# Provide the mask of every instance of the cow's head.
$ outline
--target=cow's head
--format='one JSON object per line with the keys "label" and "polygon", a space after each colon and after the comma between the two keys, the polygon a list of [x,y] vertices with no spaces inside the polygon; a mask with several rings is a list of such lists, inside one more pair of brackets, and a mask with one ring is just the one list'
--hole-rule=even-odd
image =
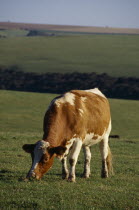
{"label": "cow's head", "polygon": [[22,147],[26,152],[31,154],[32,160],[32,164],[31,168],[28,173],[26,178],[28,179],[32,177],[35,178],[39,180],[44,174],[45,173],[50,169],[53,163],[54,158],[56,155],[59,156],[63,155],[66,149],[67,148],[59,146],[57,147],[50,147],[50,143],[43,140],[40,141],[39,141],[35,144],[26,144]]}

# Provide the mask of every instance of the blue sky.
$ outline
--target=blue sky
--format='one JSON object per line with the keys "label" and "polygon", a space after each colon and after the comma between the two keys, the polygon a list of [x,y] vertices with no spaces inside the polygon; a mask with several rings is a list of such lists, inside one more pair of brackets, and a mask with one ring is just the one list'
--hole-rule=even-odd
{"label": "blue sky", "polygon": [[32,23],[55,24],[73,25],[94,26],[105,26],[114,27],[135,28],[139,28],[139,0],[0,0],[0,21],[23,22]]}

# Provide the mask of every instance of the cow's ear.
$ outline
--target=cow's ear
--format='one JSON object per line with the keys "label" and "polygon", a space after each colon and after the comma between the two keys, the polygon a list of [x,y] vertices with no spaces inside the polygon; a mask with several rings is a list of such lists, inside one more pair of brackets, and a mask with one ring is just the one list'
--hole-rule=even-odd
{"label": "cow's ear", "polygon": [[52,154],[63,155],[65,153],[66,149],[66,147],[58,146],[59,147],[54,147],[49,149],[49,152]]}
{"label": "cow's ear", "polygon": [[34,150],[35,144],[24,144],[22,147],[23,150],[28,153],[32,153]]}

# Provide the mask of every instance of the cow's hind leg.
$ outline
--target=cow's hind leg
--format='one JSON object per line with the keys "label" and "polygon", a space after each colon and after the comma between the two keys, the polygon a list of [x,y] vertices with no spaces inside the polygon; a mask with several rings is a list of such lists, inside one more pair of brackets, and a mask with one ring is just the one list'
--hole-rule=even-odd
{"label": "cow's hind leg", "polygon": [[82,141],[80,139],[76,139],[78,140],[75,140],[72,146],[72,148],[70,152],[69,162],[70,164],[70,171],[68,179],[68,181],[73,182],[75,182],[75,168],[77,161],[82,145]]}
{"label": "cow's hind leg", "polygon": [[103,178],[107,178],[112,171],[112,157],[109,145],[108,144],[108,135],[106,135],[100,143],[100,149],[102,160],[102,166],[101,177]]}
{"label": "cow's hind leg", "polygon": [[84,165],[84,171],[82,177],[85,178],[89,178],[90,174],[90,167],[91,155],[90,148],[87,146],[83,146],[84,158],[85,158]]}
{"label": "cow's hind leg", "polygon": [[61,160],[62,164],[62,178],[64,179],[68,179],[69,173],[67,166],[67,157],[65,157]]}

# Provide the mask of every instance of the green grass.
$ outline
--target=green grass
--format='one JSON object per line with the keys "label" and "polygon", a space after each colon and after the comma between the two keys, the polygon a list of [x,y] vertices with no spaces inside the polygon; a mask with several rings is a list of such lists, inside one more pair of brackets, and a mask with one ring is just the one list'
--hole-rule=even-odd
{"label": "green grass", "polygon": [[24,71],[31,72],[43,73],[50,72],[62,72],[62,73],[78,71],[81,72],[88,72],[107,73],[113,76],[128,76],[139,77],[139,36],[137,35],[68,35],[61,35],[63,36],[45,37],[17,37],[2,39],[0,39],[0,66],[11,66],[16,65]]}
{"label": "green grass", "polygon": [[80,178],[83,168],[83,154],[81,152],[76,169],[77,183],[69,183],[61,179],[61,165],[58,159],[55,160],[53,168],[45,175],[41,181],[21,182],[20,178],[25,176],[31,164],[31,157],[22,150],[22,145],[25,143],[33,143],[42,138],[42,119],[50,100],[56,95],[6,91],[0,91],[0,97],[1,101],[0,106],[0,152],[1,156],[0,167],[0,209],[59,209],[64,210],[69,209],[73,210],[80,209],[127,209],[139,209],[138,195],[138,179],[139,171],[138,160],[139,132],[138,128],[139,122],[139,114],[138,116],[139,105],[138,101],[119,100],[111,99],[110,102],[111,106],[113,127],[112,134],[119,134],[121,138],[119,139],[111,139],[110,144],[114,159],[114,168],[115,174],[112,178],[104,179],[100,178],[101,161],[99,152],[98,145],[92,147],[91,178],[87,180]]}
{"label": "green grass", "polygon": [[0,30],[0,35],[5,37],[10,38],[17,37],[26,36],[28,32],[27,30],[14,29],[11,29],[7,30]]}

